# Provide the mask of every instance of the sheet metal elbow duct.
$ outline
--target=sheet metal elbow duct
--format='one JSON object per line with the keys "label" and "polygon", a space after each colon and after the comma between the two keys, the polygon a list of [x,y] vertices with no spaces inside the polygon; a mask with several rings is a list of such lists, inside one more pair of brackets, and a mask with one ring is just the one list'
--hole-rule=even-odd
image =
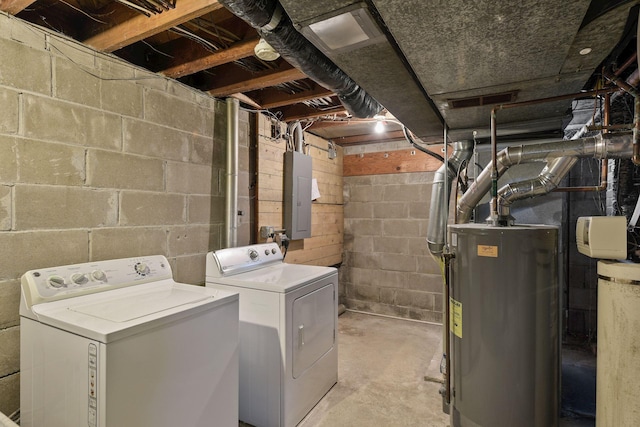
{"label": "sheet metal elbow duct", "polygon": [[454,151],[448,161],[449,168],[444,164],[437,170],[434,176],[430,206],[430,216],[427,233],[427,241],[429,250],[434,257],[441,257],[444,248],[446,228],[448,218],[450,194],[450,190],[454,181],[458,177],[452,172],[458,170],[463,162],[467,161],[471,158],[473,146],[473,142],[469,141],[461,141],[453,144]]}
{"label": "sheet metal elbow duct", "polygon": [[[609,158],[630,158],[633,154],[633,134],[600,134],[599,135],[571,140],[563,140],[533,145],[508,147],[497,154],[497,167],[499,177],[510,167],[517,164],[538,161],[545,161],[549,163],[543,170],[540,176],[532,180],[506,186],[498,192],[502,199],[510,203],[516,200],[543,195],[554,189],[574,164],[576,158],[591,157],[600,159]],[[466,223],[470,220],[471,212],[489,190],[491,184],[493,165],[491,162],[481,173],[458,202],[457,209],[457,223]],[[502,214],[509,214],[503,210]]]}
{"label": "sheet metal elbow duct", "polygon": [[221,4],[256,29],[263,38],[289,63],[300,70],[317,83],[326,88],[335,92],[347,110],[354,116],[360,118],[370,118],[382,111],[383,107],[339,68],[325,55],[295,29],[291,20],[277,0],[220,0]]}

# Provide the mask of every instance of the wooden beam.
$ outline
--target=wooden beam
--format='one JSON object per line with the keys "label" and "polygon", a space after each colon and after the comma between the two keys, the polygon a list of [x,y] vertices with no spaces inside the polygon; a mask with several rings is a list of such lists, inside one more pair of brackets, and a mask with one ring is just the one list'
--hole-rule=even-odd
{"label": "wooden beam", "polygon": [[289,94],[273,89],[267,89],[261,93],[259,97],[260,103],[263,107],[268,109],[281,107],[315,99],[335,95],[333,91],[327,89],[317,84],[316,87],[312,89],[294,94]]}
{"label": "wooden beam", "polygon": [[334,138],[330,139],[335,143],[342,146],[357,145],[362,144],[383,142],[404,139],[404,135],[402,131],[390,131],[392,132],[374,133]]}
{"label": "wooden beam", "polygon": [[340,105],[335,107],[322,110],[316,109],[303,104],[295,104],[280,110],[279,110],[282,114],[281,121],[289,122],[299,120],[306,120],[327,115],[342,114],[348,113],[344,106]]}
{"label": "wooden beam", "polygon": [[274,70],[270,70],[260,73],[254,74],[241,70],[234,66],[235,72],[232,70],[217,70],[218,77],[215,82],[215,87],[206,89],[212,96],[221,97],[229,95],[238,92],[246,92],[300,79],[306,78],[305,74],[297,69],[290,66],[285,62],[281,68]]}
{"label": "wooden beam", "polygon": [[[106,29],[85,39],[84,43],[98,50],[110,52],[121,48],[210,12],[223,8],[217,0],[181,0],[176,2],[176,8],[148,17],[120,5],[114,6],[107,6],[111,13],[103,16],[109,21]],[[104,27],[91,22],[91,25],[99,29]]]}
{"label": "wooden beam", "polygon": [[242,41],[235,43],[228,48],[215,52],[211,52],[198,45],[191,49],[175,49],[171,63],[161,73],[172,78],[177,78],[195,73],[206,69],[215,67],[253,55],[255,46],[258,42],[260,38],[250,38],[252,39]]}
{"label": "wooden beam", "polygon": [[350,119],[338,120],[328,120],[316,121],[307,129],[314,130],[330,128],[343,127],[348,127],[356,125],[358,126],[364,123],[374,123],[378,120],[374,119],[368,119],[348,118]]}
{"label": "wooden beam", "polygon": [[2,11],[12,15],[15,15],[23,10],[36,1],[34,0],[0,0],[0,11]]}
{"label": "wooden beam", "polygon": [[[436,171],[442,164],[440,161],[415,149],[347,155],[343,156],[343,176],[355,176],[417,172],[429,172]],[[438,145],[430,148],[433,152],[441,153],[442,145]]]}

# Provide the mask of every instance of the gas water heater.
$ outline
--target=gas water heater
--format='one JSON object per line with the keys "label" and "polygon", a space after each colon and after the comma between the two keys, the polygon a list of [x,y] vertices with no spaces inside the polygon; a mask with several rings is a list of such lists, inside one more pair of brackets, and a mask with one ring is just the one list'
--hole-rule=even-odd
{"label": "gas water heater", "polygon": [[451,264],[451,291],[449,301],[450,321],[451,427],[483,427],[506,426],[531,427],[558,427],[560,395],[560,340],[558,266],[558,228],[551,226],[525,225],[502,227],[480,224],[458,224],[449,226],[451,251],[455,254]]}

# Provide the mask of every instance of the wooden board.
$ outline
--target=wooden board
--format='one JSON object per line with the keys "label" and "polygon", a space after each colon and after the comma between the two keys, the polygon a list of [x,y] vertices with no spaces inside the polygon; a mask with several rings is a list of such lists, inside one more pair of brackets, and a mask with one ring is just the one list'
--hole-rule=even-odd
{"label": "wooden board", "polygon": [[[428,172],[435,171],[443,164],[439,160],[416,149],[403,150],[384,152],[353,154],[344,156],[343,163],[343,176],[355,176],[404,173],[413,172]],[[433,145],[428,148],[435,153],[442,155],[442,145]]]}

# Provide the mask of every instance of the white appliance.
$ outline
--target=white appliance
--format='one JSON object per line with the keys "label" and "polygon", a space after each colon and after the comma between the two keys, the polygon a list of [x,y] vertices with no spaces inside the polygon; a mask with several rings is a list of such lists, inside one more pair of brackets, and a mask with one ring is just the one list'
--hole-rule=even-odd
{"label": "white appliance", "polygon": [[240,292],[240,420],[259,427],[296,426],[337,381],[337,294],[338,277],[336,268],[283,263],[283,256],[277,244],[269,243],[221,250],[207,254],[206,271],[206,286],[227,291]]}
{"label": "white appliance", "polygon": [[31,270],[22,276],[21,309],[21,426],[26,427],[113,427],[238,426],[238,294],[204,287],[175,283],[170,266],[165,256],[148,256]]}

